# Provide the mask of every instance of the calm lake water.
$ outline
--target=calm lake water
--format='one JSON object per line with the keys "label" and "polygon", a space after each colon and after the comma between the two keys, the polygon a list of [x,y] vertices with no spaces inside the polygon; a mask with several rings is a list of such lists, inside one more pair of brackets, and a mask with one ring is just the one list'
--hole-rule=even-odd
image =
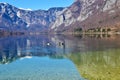
{"label": "calm lake water", "polygon": [[50,35],[52,36],[46,35],[35,35],[31,36],[16,36],[0,37],[0,80],[120,80],[120,35],[79,35],[75,36],[67,35],[69,36],[57,35]]}

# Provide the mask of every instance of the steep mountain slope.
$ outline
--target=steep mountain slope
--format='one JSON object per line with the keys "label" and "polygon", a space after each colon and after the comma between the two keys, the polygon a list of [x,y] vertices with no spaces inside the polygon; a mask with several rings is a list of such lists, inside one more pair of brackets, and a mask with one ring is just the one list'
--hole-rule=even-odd
{"label": "steep mountain slope", "polygon": [[64,9],[62,7],[56,8],[51,8],[48,10],[39,10],[33,11],[20,9],[6,3],[0,3],[0,28],[7,30],[24,30],[37,31],[35,30],[40,31],[46,29],[48,29],[49,26],[52,25],[52,24],[55,20],[58,13]]}
{"label": "steep mountain slope", "polygon": [[66,26],[69,26],[73,23],[77,21],[77,17],[80,15],[81,11],[81,2],[79,1],[77,1],[74,3],[69,7],[64,9],[59,16],[59,18],[58,16],[55,22],[52,26],[51,29],[55,30],[56,31],[61,31],[65,30]]}
{"label": "steep mountain slope", "polygon": [[22,19],[18,17],[15,11],[16,8],[12,6],[7,4],[8,3],[0,3],[0,28],[8,30],[13,30],[11,31],[18,30],[25,30],[26,27],[25,26],[27,25]]}
{"label": "steep mountain slope", "polygon": [[52,22],[53,24],[56,19],[58,13],[64,9],[61,7],[58,8],[51,8],[48,10],[41,10],[31,11],[19,10],[17,11],[17,15],[24,21],[27,23],[27,27],[29,27],[29,30],[33,30],[31,31],[35,30],[36,31],[37,30],[38,31],[46,29],[48,29],[51,24],[52,26]]}
{"label": "steep mountain slope", "polygon": [[[72,31],[73,31],[77,28],[80,28],[85,31],[86,30],[97,28],[103,28],[110,27],[111,29],[115,29],[119,30],[120,26],[119,28],[120,22],[120,13],[119,15],[120,9],[120,0],[77,0],[68,8],[63,10],[65,11],[60,14],[60,17],[57,18],[55,22],[51,28],[52,29],[57,32]],[[76,14],[77,13],[79,14]]]}

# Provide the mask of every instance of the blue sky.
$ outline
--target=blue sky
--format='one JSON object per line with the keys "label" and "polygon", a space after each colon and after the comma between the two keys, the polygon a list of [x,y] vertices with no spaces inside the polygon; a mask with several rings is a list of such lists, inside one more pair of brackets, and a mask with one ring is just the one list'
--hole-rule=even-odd
{"label": "blue sky", "polygon": [[6,2],[19,8],[27,8],[25,9],[29,8],[33,10],[43,9],[46,10],[52,7],[65,7],[70,5],[75,1],[73,0],[0,0],[0,2]]}

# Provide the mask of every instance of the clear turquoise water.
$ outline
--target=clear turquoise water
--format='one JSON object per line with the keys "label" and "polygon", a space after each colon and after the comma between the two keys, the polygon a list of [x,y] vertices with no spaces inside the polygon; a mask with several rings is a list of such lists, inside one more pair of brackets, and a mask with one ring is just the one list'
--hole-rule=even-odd
{"label": "clear turquoise water", "polygon": [[24,58],[26,57],[22,58],[21,58],[9,64],[0,65],[0,80],[83,80],[80,76],[80,75],[75,66],[70,60],[66,59],[52,59],[48,57],[28,57]]}

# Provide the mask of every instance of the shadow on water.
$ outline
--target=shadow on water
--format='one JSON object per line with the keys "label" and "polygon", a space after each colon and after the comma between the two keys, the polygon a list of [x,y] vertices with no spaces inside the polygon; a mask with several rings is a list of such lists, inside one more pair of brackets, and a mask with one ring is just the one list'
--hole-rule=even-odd
{"label": "shadow on water", "polygon": [[104,34],[100,35],[73,35],[75,36],[67,35],[68,36],[62,35],[51,35],[53,36],[45,35],[41,35],[23,36],[17,36],[1,37],[0,40],[0,63],[3,64],[7,64],[13,62],[14,62],[18,59],[19,59],[23,58],[27,56],[31,57],[34,56],[41,57],[45,57],[47,56],[52,59],[58,59],[63,60],[67,58],[73,62],[77,68],[81,76],[89,80],[115,80],[120,79],[119,75],[120,73],[120,67],[119,63],[120,59],[120,42],[119,44],[120,39],[120,35],[109,35]]}

